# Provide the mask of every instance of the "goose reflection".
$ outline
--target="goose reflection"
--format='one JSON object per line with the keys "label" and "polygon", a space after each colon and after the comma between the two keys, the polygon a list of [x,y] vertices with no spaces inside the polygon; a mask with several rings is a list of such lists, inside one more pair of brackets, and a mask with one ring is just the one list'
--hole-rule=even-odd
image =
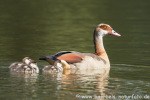
{"label": "goose reflection", "polygon": [[[93,98],[98,100],[99,98],[95,98],[94,95],[101,96],[105,96],[107,92],[106,92],[108,84],[109,74],[109,69],[105,68],[101,68],[103,69],[93,70],[81,70],[69,69],[57,72],[53,73],[54,74],[50,73],[43,72],[43,74],[46,79],[46,80],[57,81],[58,83],[59,84],[55,87],[56,89],[56,93],[57,91],[58,95],[62,93],[62,91],[67,92],[65,91],[71,90],[75,98],[77,94],[83,94],[87,95],[88,94],[92,96]],[[103,99],[99,99],[101,100],[103,100]],[[70,96],[72,96],[71,94]]]}

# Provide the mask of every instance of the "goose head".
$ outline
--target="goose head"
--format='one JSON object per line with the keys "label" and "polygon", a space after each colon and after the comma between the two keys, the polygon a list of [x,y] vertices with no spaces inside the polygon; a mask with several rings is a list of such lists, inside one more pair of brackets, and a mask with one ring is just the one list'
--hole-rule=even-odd
{"label": "goose head", "polygon": [[94,33],[97,33],[98,36],[113,35],[114,36],[121,36],[119,33],[115,32],[111,26],[107,24],[102,23],[98,25],[97,26]]}

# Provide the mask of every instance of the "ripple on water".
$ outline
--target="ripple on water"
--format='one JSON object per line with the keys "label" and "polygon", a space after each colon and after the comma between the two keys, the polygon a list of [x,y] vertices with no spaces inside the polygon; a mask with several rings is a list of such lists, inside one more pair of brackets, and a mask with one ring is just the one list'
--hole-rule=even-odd
{"label": "ripple on water", "polygon": [[[120,64],[112,64],[110,72],[111,73],[101,74],[96,73],[99,71],[95,70],[96,74],[95,75],[94,71],[89,74],[83,73],[85,74],[78,73],[74,73],[66,75],[46,75],[41,73],[37,76],[30,77],[26,77],[15,75],[10,74],[7,68],[7,71],[5,66],[5,68],[0,71],[2,71],[1,75],[3,75],[3,80],[1,77],[1,93],[5,99],[7,94],[11,96],[7,98],[17,98],[17,93],[20,97],[21,98],[25,98],[23,97],[30,99],[32,98],[37,99],[43,98],[48,99],[68,99],[76,100],[80,98],[76,97],[77,96],[91,96],[93,97],[94,95],[98,96],[102,95],[103,96],[115,95],[116,96],[123,95],[127,95],[129,96],[133,94],[140,95],[145,95],[149,93],[150,93],[150,83],[148,79],[149,77],[149,67],[147,66],[132,65]],[[5,93],[9,91],[9,93]]]}
{"label": "ripple on water", "polygon": [[111,68],[112,68],[111,71],[110,77],[109,79],[109,83],[107,89],[108,89],[107,93],[111,95],[127,95],[129,96],[135,94],[140,96],[149,95],[150,91],[150,90],[148,90],[150,87],[150,83],[148,78],[149,76],[149,66],[132,65],[124,64],[113,64]]}

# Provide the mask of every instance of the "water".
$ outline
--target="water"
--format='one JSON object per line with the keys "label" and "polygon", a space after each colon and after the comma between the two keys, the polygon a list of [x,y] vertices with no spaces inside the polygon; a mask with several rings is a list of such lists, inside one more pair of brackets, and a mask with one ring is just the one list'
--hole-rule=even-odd
{"label": "water", "polygon": [[[0,3],[0,64],[0,99],[3,100],[52,100],[83,100],[85,97],[85,100],[119,100],[122,98],[128,100],[146,100],[150,99],[150,78],[149,80],[150,72],[150,29],[149,31],[150,24],[149,17],[150,1],[142,1],[128,0],[122,1],[118,0],[114,1],[102,0],[78,0],[74,1],[66,0],[57,0],[53,1],[47,0],[31,0],[1,0]],[[109,73],[102,74],[94,74],[98,72],[92,71],[93,74],[85,73],[78,73],[60,76],[58,75],[49,75],[40,73],[39,75],[18,75],[10,73],[8,67],[12,62],[21,60],[23,57],[28,56],[36,60],[41,70],[47,63],[45,62],[38,61],[38,58],[44,55],[51,54],[63,50],[73,50],[83,52],[93,52],[92,33],[95,26],[101,22],[108,23],[118,32],[123,36],[119,38],[108,36],[104,38],[104,43],[111,62],[111,69]]]}

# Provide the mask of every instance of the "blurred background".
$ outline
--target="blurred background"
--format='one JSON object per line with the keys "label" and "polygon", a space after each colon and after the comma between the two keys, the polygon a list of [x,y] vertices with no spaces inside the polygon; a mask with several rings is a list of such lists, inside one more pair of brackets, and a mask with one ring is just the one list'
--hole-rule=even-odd
{"label": "blurred background", "polygon": [[[104,44],[111,62],[111,67],[110,77],[107,81],[109,85],[105,87],[105,90],[109,90],[109,93],[119,94],[128,93],[130,94],[135,93],[144,94],[150,93],[149,87],[150,87],[149,81],[150,65],[150,15],[149,11],[150,7],[150,1],[146,0],[145,1],[139,0],[117,0],[113,1],[107,0],[1,0],[0,3],[0,83],[1,85],[0,90],[1,98],[9,98],[13,97],[17,100],[17,96],[11,88],[19,85],[15,83],[18,78],[12,79],[10,76],[8,67],[12,62],[21,60],[24,57],[28,56],[36,60],[40,66],[41,70],[43,62],[39,62],[38,58],[44,55],[47,55],[55,53],[59,51],[70,50],[82,52],[94,52],[93,44],[92,39],[93,41],[93,33],[95,26],[101,23],[107,23],[111,25],[114,29],[116,31],[122,35],[122,37],[114,37],[108,36],[104,38]],[[51,92],[54,96],[53,97],[59,97],[56,92],[54,94],[55,89],[49,89],[51,86],[54,87],[57,82],[51,81],[55,83],[51,84],[46,81],[41,81],[43,78],[43,76],[38,76],[38,85],[34,83],[33,86],[37,86],[35,90],[30,88],[29,90],[22,89],[22,85],[26,87],[25,83],[19,80],[20,86],[21,87],[15,88],[17,94],[20,94],[20,99],[25,100],[33,98],[38,100],[37,98],[45,99],[52,98],[51,96],[47,95]],[[65,92],[72,94],[75,91],[79,88],[74,88],[71,90],[65,90],[66,86],[62,85],[61,95],[61,99],[67,98]],[[84,91],[92,91],[95,87],[92,86],[92,90],[87,88],[83,88],[84,92],[81,90],[79,93],[88,94]],[[49,83],[50,87],[48,87],[49,91],[41,93]],[[30,92],[34,90],[34,95],[31,96]],[[114,88],[118,86],[117,91],[116,89],[114,93]],[[130,92],[131,89],[135,91]],[[81,85],[78,82],[77,85]],[[118,82],[119,78],[121,80]],[[41,85],[41,84],[47,84],[45,85]]]}

